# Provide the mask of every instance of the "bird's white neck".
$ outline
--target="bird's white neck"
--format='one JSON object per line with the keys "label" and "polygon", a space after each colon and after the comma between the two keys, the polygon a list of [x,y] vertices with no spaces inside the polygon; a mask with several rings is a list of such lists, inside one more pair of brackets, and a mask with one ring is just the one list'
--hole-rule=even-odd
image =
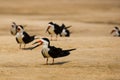
{"label": "bird's white neck", "polygon": [[48,48],[48,45],[47,44],[43,44],[43,48],[42,46],[43,50],[44,48]]}

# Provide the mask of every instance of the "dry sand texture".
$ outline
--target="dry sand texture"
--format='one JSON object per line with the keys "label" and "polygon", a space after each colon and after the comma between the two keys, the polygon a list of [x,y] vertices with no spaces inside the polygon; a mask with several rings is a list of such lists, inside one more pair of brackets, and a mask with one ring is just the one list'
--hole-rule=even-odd
{"label": "dry sand texture", "polygon": [[[113,37],[110,33],[110,32],[114,26],[120,26],[120,0],[58,0],[4,0],[0,0],[0,80],[120,80],[120,38],[118,37]],[[62,58],[55,59],[55,65],[43,65],[45,64],[45,60],[41,54],[40,52],[41,48],[42,47],[39,47],[31,51],[29,50],[21,50],[17,47],[20,46],[15,42],[15,37],[10,34],[9,30],[11,25],[14,20],[17,24],[19,24],[26,25],[25,30],[32,35],[35,34],[40,36],[41,37],[48,37],[49,39],[49,35],[45,33],[45,30],[47,26],[48,22],[52,21],[57,23],[60,24],[64,23],[67,25],[72,25],[72,29],[71,27],[70,30],[72,34],[70,38],[61,38],[60,37],[58,41],[51,41],[51,45],[53,45],[57,47],[61,47],[65,49],[72,48],[77,48],[77,50],[72,52],[69,56]],[[31,43],[26,46],[27,47],[31,46]],[[50,58],[50,62],[52,61]]]}

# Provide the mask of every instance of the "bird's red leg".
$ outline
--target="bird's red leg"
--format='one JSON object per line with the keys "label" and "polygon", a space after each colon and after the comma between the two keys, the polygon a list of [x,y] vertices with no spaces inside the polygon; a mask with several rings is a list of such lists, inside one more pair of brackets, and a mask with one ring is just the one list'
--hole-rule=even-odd
{"label": "bird's red leg", "polygon": [[54,57],[53,60],[52,64],[54,64]]}
{"label": "bird's red leg", "polygon": [[51,36],[51,42],[52,40],[52,34]]}
{"label": "bird's red leg", "polygon": [[46,64],[48,65],[48,57],[46,60]]}
{"label": "bird's red leg", "polygon": [[56,34],[56,39],[55,39],[57,42],[57,36]]}
{"label": "bird's red leg", "polygon": [[21,43],[19,46],[20,50],[21,48]]}

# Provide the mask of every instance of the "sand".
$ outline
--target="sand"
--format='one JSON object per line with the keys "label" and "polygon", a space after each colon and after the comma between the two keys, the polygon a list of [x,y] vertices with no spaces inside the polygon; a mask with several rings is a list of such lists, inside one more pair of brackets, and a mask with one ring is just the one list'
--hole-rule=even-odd
{"label": "sand", "polygon": [[[110,33],[114,26],[120,26],[120,0],[90,0],[92,1],[86,0],[59,0],[61,1],[53,0],[26,0],[22,1],[14,0],[0,0],[0,56],[0,80],[120,80],[120,47],[119,49],[120,43],[120,38],[118,37],[114,37]],[[76,49],[78,50],[72,51],[70,55],[62,58],[59,58],[55,59],[55,64],[51,65],[52,60],[50,57],[49,61],[49,65],[45,65],[45,60],[41,54],[41,50],[42,46],[39,47],[33,50],[21,50],[15,39],[15,36],[10,35],[10,30],[12,22],[17,22],[15,23],[25,25],[25,29],[30,35],[34,35],[34,34],[40,37],[40,38],[45,37],[50,38],[50,37],[45,31],[50,21],[56,22],[60,25],[63,23],[67,26],[71,25],[72,26],[69,30],[71,31],[71,35],[69,38],[59,37],[58,36],[58,41],[51,41],[51,45],[65,49],[77,48]],[[26,45],[26,47],[31,47],[34,41],[29,44]]]}

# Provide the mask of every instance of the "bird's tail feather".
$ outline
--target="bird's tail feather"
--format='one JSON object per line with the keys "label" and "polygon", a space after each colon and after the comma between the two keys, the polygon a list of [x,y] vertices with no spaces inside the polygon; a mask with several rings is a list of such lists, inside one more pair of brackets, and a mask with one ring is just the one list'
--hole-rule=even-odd
{"label": "bird's tail feather", "polygon": [[64,52],[60,53],[58,57],[62,57],[67,56],[71,53],[68,51],[62,51]]}
{"label": "bird's tail feather", "polygon": [[69,28],[73,26],[68,26],[65,28]]}
{"label": "bird's tail feather", "polygon": [[72,51],[77,49],[75,48],[71,49],[65,50],[63,51]]}
{"label": "bird's tail feather", "polygon": [[58,57],[62,57],[67,56],[71,53],[69,51],[77,50],[74,48],[74,49],[64,50],[63,49],[62,53],[60,53]]}

